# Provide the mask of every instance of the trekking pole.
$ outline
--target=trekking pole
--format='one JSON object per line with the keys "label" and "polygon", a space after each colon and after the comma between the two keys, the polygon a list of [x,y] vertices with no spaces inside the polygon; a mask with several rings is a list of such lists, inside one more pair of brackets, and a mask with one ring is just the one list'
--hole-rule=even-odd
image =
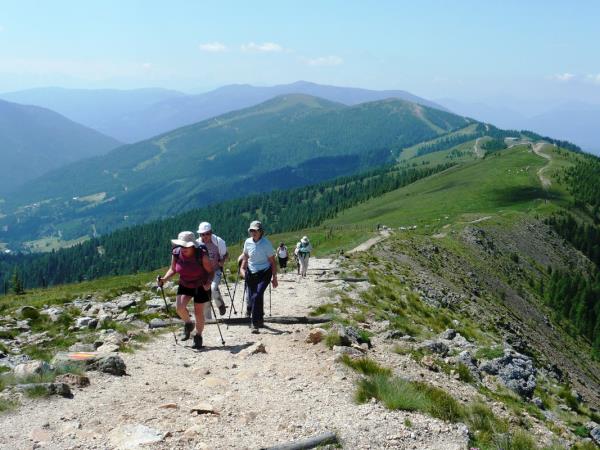
{"label": "trekking pole", "polygon": [[222,345],[225,345],[225,342],[223,338],[219,324],[219,320],[217,317],[212,301],[207,302],[209,303],[212,310],[213,315],[215,319],[215,322],[217,326],[221,339]]}
{"label": "trekking pole", "polygon": [[271,301],[272,300],[271,295],[271,284],[269,284],[269,314],[270,318],[272,316]]}
{"label": "trekking pole", "polygon": [[225,282],[226,287],[231,300],[231,307],[234,311],[234,312],[237,316],[237,310],[236,312],[235,307],[233,302],[233,298],[228,284],[226,275],[223,270],[223,278]]}
{"label": "trekking pole", "polygon": [[[167,302],[163,287],[164,286],[159,285],[160,276],[157,276],[157,286],[160,290],[162,294],[163,301],[164,301],[167,314],[168,317],[170,317],[170,311],[169,306]],[[174,330],[172,330],[173,336],[175,341],[175,345],[178,345],[178,343],[176,335]]]}

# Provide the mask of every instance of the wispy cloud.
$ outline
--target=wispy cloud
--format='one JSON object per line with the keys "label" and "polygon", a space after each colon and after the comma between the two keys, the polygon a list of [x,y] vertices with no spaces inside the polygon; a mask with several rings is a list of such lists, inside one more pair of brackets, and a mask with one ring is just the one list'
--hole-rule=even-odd
{"label": "wispy cloud", "polygon": [[552,79],[556,81],[564,82],[568,82],[574,80],[576,77],[576,75],[572,73],[566,72],[561,74],[556,74],[550,77]]}
{"label": "wispy cloud", "polygon": [[310,66],[337,66],[343,64],[344,61],[341,57],[333,55],[328,56],[324,56],[315,58],[303,58],[303,62]]}
{"label": "wispy cloud", "polygon": [[200,50],[205,52],[216,53],[223,52],[227,51],[227,47],[225,44],[218,42],[212,42],[208,43],[204,43],[198,45]]}
{"label": "wispy cloud", "polygon": [[251,52],[272,53],[281,52],[285,49],[280,45],[276,43],[271,42],[267,42],[259,44],[252,42],[241,45],[241,50],[245,52]]}
{"label": "wispy cloud", "polygon": [[600,84],[600,73],[596,74],[589,74],[586,76],[586,80],[595,84]]}

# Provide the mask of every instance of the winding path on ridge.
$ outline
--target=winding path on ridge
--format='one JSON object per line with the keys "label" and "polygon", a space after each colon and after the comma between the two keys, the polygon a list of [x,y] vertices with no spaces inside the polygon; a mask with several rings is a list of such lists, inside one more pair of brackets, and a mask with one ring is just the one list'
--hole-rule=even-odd
{"label": "winding path on ridge", "polygon": [[[311,325],[267,324],[268,328],[254,336],[245,325],[221,327],[226,344],[222,347],[216,325],[208,325],[204,334],[205,349],[201,352],[175,345],[171,332],[163,333],[134,353],[121,354],[127,365],[127,376],[117,377],[96,372],[87,372],[92,385],[85,388],[74,388],[74,398],[25,399],[16,411],[0,415],[0,448],[10,450],[23,448],[88,449],[135,448],[129,427],[150,428],[164,438],[142,447],[152,449],[257,449],[308,437],[328,431],[335,431],[347,449],[399,448],[458,449],[466,446],[464,430],[455,424],[449,424],[418,413],[389,411],[376,401],[358,405],[354,400],[356,375],[335,361],[335,353],[322,344],[313,345],[304,342]],[[319,283],[318,278],[329,277],[336,264],[332,260],[311,258],[308,277],[300,278],[294,273],[281,274],[279,287],[272,290],[272,316],[305,316],[317,306],[330,301],[332,283]],[[192,414],[190,409],[202,402],[208,402],[218,414]],[[264,344],[267,352],[249,355],[243,350],[258,340]],[[382,346],[375,344],[373,356],[384,355]],[[268,293],[265,300],[268,315]]]}
{"label": "winding path on ridge", "polygon": [[546,190],[550,188],[551,184],[551,180],[543,174],[551,166],[552,162],[552,155],[542,152],[542,149],[548,144],[544,142],[539,142],[531,145],[533,152],[539,156],[544,158],[549,161],[546,165],[539,169],[537,173],[543,188]]}

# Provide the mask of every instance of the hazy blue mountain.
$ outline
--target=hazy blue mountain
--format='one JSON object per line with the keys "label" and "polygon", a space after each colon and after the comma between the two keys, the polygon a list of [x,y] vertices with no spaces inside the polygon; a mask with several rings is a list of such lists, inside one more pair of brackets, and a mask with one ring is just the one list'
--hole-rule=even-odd
{"label": "hazy blue mountain", "polygon": [[150,88],[130,90],[104,89],[68,89],[56,87],[30,89],[0,94],[0,99],[19,103],[39,106],[53,110],[72,120],[111,136],[122,142],[132,142],[137,140],[137,134],[129,132],[129,116],[145,109],[156,103],[169,99],[186,96],[178,91],[156,88]]}
{"label": "hazy blue mountain", "polygon": [[144,110],[139,111],[125,118],[128,127],[136,137],[134,141],[150,137],[180,127],[236,110],[259,104],[277,96],[294,93],[310,95],[332,101],[350,105],[380,100],[388,98],[397,98],[430,107],[445,110],[442,106],[404,91],[397,90],[377,91],[364,89],[321,85],[303,81],[290,84],[262,87],[247,85],[228,85],[206,93],[195,95],[171,98],[155,104]]}
{"label": "hazy blue mountain", "polygon": [[559,136],[564,139],[574,142],[580,146],[585,150],[596,154],[600,154],[600,106],[592,105],[581,103],[567,103],[545,113],[532,117],[527,120],[527,128],[531,129],[541,134],[551,136]]}
{"label": "hazy blue mountain", "polygon": [[579,102],[559,103],[548,101],[546,105],[539,103],[535,109],[544,111],[533,115],[521,114],[519,107],[511,108],[478,102],[474,103],[464,102],[453,99],[441,99],[437,101],[455,113],[481,121],[493,124],[505,129],[524,129],[533,131],[542,135],[573,142],[585,150],[600,155],[600,106]]}
{"label": "hazy blue mountain", "polygon": [[[88,233],[92,225],[101,233],[127,224],[142,222],[213,202],[257,192],[303,185],[382,164],[390,160],[393,152],[469,124],[465,118],[439,110],[396,99],[378,101],[351,106],[301,94],[293,94],[275,98],[256,106],[226,114],[175,130],[148,140],[120,147],[106,155],[75,163],[48,174],[27,185],[6,202],[2,212],[9,215],[0,220],[0,224],[9,225],[12,233],[37,235],[48,230],[39,228],[38,214],[42,214],[64,234],[66,230],[77,235]],[[42,206],[34,215],[19,216],[19,206],[42,202]]]}
{"label": "hazy blue mountain", "polygon": [[68,163],[105,153],[121,144],[116,140],[72,121],[53,111],[35,106],[28,106],[0,100],[0,171],[0,193],[14,189],[47,172]]}

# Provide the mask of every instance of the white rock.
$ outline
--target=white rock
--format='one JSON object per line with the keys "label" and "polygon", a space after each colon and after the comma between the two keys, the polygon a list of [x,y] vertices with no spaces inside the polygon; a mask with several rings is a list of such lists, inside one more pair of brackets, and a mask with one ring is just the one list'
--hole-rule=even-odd
{"label": "white rock", "polygon": [[165,434],[158,430],[139,424],[126,424],[114,429],[108,435],[110,442],[116,447],[120,449],[134,449],[146,444],[156,443],[162,441]]}

